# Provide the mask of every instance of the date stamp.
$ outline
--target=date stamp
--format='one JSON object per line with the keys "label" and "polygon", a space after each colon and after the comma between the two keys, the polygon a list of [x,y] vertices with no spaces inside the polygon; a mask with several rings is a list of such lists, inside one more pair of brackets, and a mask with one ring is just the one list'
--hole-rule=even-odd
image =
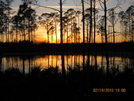
{"label": "date stamp", "polygon": [[100,92],[104,93],[102,92],[107,93],[114,93],[112,92],[121,93],[125,93],[126,92],[126,88],[94,88],[91,90],[95,93],[100,93]]}

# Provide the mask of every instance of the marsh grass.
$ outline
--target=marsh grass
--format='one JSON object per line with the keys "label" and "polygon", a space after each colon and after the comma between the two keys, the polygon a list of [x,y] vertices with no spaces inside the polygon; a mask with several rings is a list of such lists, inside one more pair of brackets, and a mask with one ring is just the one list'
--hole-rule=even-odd
{"label": "marsh grass", "polygon": [[[107,76],[102,68],[96,71],[91,67],[84,67],[87,69],[83,72],[81,68],[81,66],[77,66],[74,68],[69,68],[67,73],[65,77],[63,77],[61,71],[60,73],[58,67],[56,68],[50,67],[47,69],[43,69],[39,67],[35,67],[30,70],[32,71],[24,75],[19,69],[15,68],[10,68],[4,71],[5,72],[0,72],[0,82],[1,80],[0,87],[0,101],[90,101],[88,100],[94,101],[98,101],[96,100],[103,101],[101,100],[106,101],[106,100],[111,101],[119,101],[123,100],[124,101],[125,97],[129,101],[133,100],[134,88],[134,69],[132,69],[125,67],[123,72],[119,72],[117,68],[113,68],[111,69],[108,77]],[[116,93],[118,92],[110,93],[95,93],[93,92],[93,88],[126,88],[127,91],[124,93]]]}

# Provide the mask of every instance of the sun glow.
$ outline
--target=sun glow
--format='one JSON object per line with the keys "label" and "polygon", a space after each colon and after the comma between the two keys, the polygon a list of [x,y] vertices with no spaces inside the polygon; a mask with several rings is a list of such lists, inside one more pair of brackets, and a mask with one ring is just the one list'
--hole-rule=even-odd
{"label": "sun glow", "polygon": [[[54,32],[53,34],[49,33],[51,34],[47,34],[47,32],[41,25],[36,32],[36,43],[40,43],[42,42],[56,44],[56,43],[59,44],[61,39],[60,28],[57,29],[56,33]],[[75,36],[74,35],[76,34],[72,34],[69,32],[68,34],[63,32],[63,43],[82,43],[83,41],[83,37],[82,32],[81,32]],[[97,34],[95,37],[95,41],[96,43],[100,43],[105,42],[105,37],[103,36],[102,38],[101,34]],[[117,37],[116,35],[116,42],[121,42],[122,38],[122,36],[120,33]],[[109,38],[108,36],[108,42],[112,42],[113,38],[111,35]],[[94,38],[92,35],[91,42],[91,43],[95,43],[93,42],[94,40]]]}
{"label": "sun glow", "polygon": [[57,33],[54,32],[53,34],[49,33],[51,34],[47,34],[47,31],[45,30],[46,29],[41,26],[39,26],[39,28],[36,32],[36,40],[39,44],[40,42],[51,43],[60,43],[60,33],[57,29]]}

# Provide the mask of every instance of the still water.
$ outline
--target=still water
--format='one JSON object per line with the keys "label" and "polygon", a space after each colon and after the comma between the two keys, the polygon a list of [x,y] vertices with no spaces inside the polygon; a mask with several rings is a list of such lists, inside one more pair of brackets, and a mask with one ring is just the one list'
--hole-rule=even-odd
{"label": "still water", "polygon": [[[18,69],[24,72],[27,73],[32,69],[30,68],[39,66],[44,69],[45,68],[54,67],[58,67],[60,71],[61,69],[62,64],[62,60],[61,55],[46,55],[42,56],[35,56],[24,58],[23,58],[19,56],[1,57],[0,60],[0,69],[3,71],[9,68],[20,68]],[[119,68],[120,71],[123,71],[123,68],[126,67],[133,68],[134,66],[134,59],[129,57],[112,56],[110,56],[109,59],[109,67],[112,68],[112,67]],[[64,55],[64,62],[65,68],[67,71],[69,67],[74,68],[78,65],[81,66],[84,64],[82,63],[86,64],[87,56],[79,55]],[[101,68],[105,68],[103,69],[106,70],[106,60],[105,56],[99,55],[95,57],[96,56],[91,55],[90,58],[90,65],[93,66],[95,65],[95,58],[98,67],[97,69]],[[82,60],[84,59],[85,61]]]}

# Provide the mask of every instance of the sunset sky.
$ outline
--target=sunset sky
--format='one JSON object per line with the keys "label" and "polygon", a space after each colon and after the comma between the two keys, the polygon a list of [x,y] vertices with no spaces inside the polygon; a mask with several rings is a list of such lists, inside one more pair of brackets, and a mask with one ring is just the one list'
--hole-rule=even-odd
{"label": "sunset sky", "polygon": [[[77,10],[81,10],[81,0],[67,0],[65,1],[67,2],[63,3],[63,11],[65,11],[70,8],[73,8]],[[42,6],[45,6],[57,9],[58,11],[59,9],[59,0],[37,0],[39,1],[38,4]],[[48,40],[47,39],[46,40],[47,36],[45,33],[45,29],[43,27],[39,27],[37,31],[36,32],[36,39],[40,41]],[[119,6],[121,6],[121,9],[119,9],[116,11],[121,10],[126,10],[130,5],[134,4],[134,0],[119,0],[117,1],[122,1],[121,3],[123,4]],[[55,12],[54,10],[45,8],[40,8],[34,5],[29,5],[32,6],[34,9],[35,7],[35,9],[37,13],[37,15],[41,15],[42,13],[49,12]],[[17,12],[19,5],[22,4],[21,0],[14,0],[14,1],[11,5],[11,7],[14,9],[12,10]],[[108,9],[116,6],[118,2],[116,1],[118,0],[109,0],[107,3],[107,5]],[[99,43],[100,39],[100,36],[97,36],[97,40]],[[85,8],[89,6],[89,4],[85,3]],[[59,39],[60,37],[60,32],[58,32],[58,33]],[[84,1],[88,2],[91,0],[86,0]],[[116,29],[117,31],[118,27],[117,25],[115,29]],[[118,39],[122,38],[120,37],[120,36],[116,38]],[[103,16],[103,14],[101,11],[103,10],[100,10],[100,14],[101,12]],[[58,28],[58,31],[59,31],[60,28]],[[54,35],[53,37],[55,37]],[[99,9],[99,6],[98,7]]]}

